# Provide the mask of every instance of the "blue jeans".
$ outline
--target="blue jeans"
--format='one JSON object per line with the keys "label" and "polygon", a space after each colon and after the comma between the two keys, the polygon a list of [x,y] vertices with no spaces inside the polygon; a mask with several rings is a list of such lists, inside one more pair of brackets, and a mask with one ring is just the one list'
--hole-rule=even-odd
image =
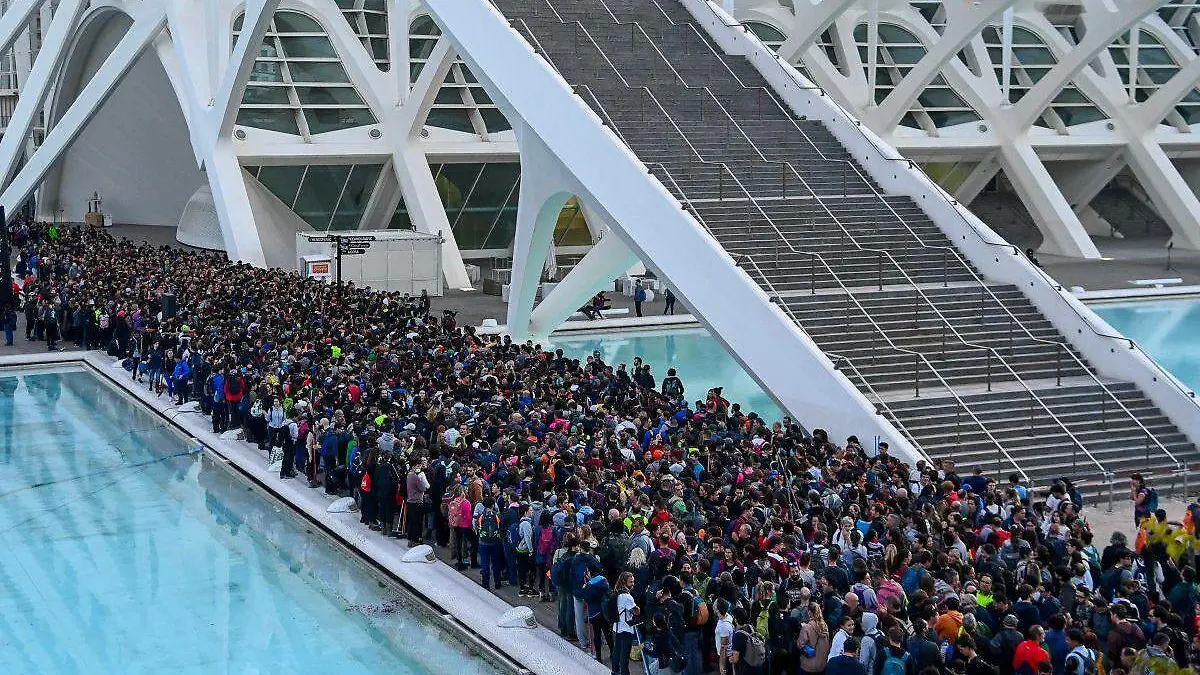
{"label": "blue jeans", "polygon": [[564,636],[569,636],[575,630],[573,597],[564,589],[559,589],[558,602],[558,625],[560,634]]}
{"label": "blue jeans", "polygon": [[490,589],[489,574],[491,575],[491,583],[497,587],[501,586],[501,576],[499,563],[502,559],[502,545],[498,543],[489,543],[479,542],[479,554],[482,577],[482,586],[486,589]]}
{"label": "blue jeans", "polygon": [[689,630],[684,633],[683,649],[686,662],[686,667],[684,671],[684,675],[701,675],[702,669],[702,656],[700,648],[701,631]]}
{"label": "blue jeans", "polygon": [[4,331],[5,329],[5,345],[10,346],[14,344],[14,328],[10,325],[6,325]]}
{"label": "blue jeans", "polygon": [[573,597],[574,614],[575,628],[579,646],[583,651],[588,651],[590,644],[588,628],[586,624],[586,608],[584,599]]}
{"label": "blue jeans", "polygon": [[517,565],[517,557],[515,549],[506,543],[503,546],[507,584],[514,586],[519,584]]}
{"label": "blue jeans", "polygon": [[629,657],[634,641],[634,633],[629,633],[619,632],[614,635],[614,645],[611,663],[611,671],[612,675],[629,675]]}

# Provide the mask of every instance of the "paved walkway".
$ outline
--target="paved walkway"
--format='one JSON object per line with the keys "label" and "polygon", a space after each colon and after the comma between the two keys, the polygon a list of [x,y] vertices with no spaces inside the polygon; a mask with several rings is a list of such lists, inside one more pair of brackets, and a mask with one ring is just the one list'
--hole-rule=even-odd
{"label": "paved walkway", "polygon": [[1171,253],[1171,269],[1167,270],[1167,257],[1166,240],[1161,238],[1114,239],[1093,238],[1106,260],[1085,260],[1040,254],[1036,256],[1046,271],[1066,287],[1081,286],[1090,291],[1114,289],[1134,289],[1139,287],[1131,281],[1143,279],[1180,278],[1183,285],[1200,285],[1200,252],[1173,249]]}

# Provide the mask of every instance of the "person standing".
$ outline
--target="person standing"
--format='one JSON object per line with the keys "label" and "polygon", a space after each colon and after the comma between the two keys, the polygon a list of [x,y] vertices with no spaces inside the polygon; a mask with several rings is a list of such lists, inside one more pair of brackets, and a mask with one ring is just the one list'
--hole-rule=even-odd
{"label": "person standing", "polygon": [[14,304],[6,308],[4,314],[5,346],[14,346],[14,335],[17,328],[17,313]]}
{"label": "person standing", "polygon": [[730,614],[728,601],[720,597],[714,604],[718,617],[714,631],[714,640],[716,647],[718,659],[718,669],[719,675],[728,675],[730,671],[729,660],[732,653],[732,643],[734,632],[733,618]]}
{"label": "person standing", "polygon": [[642,280],[638,279],[635,284],[634,295],[636,317],[642,317],[643,315],[642,304],[647,300],[647,292],[643,285]]}
{"label": "person standing", "polygon": [[428,505],[428,492],[430,488],[430,484],[425,474],[425,459],[420,459],[414,465],[407,477],[407,512],[406,519],[408,543],[410,547],[421,545],[426,510]]}
{"label": "person standing", "polygon": [[867,675],[867,671],[864,665],[858,660],[859,640],[853,637],[849,637],[845,641],[842,648],[842,654],[829,659],[824,672],[828,675]]}
{"label": "person standing", "polygon": [[42,320],[44,328],[48,351],[55,351],[59,337],[58,313],[52,302],[47,302],[42,314]]}
{"label": "person standing", "polygon": [[669,287],[664,287],[664,296],[665,304],[664,315],[674,315],[675,313],[676,296]]}
{"label": "person standing", "polygon": [[616,619],[613,624],[614,644],[611,662],[611,675],[629,675],[629,658],[635,638],[634,618],[640,615],[641,611],[632,595],[632,591],[634,584],[634,574],[628,571],[620,574],[614,589],[616,596]]}
{"label": "person standing", "polygon": [[487,496],[482,500],[480,515],[475,518],[475,531],[478,542],[480,563],[483,589],[488,590],[494,585],[497,590],[502,586],[500,561],[503,555],[499,514],[495,509],[495,501],[493,497]]}

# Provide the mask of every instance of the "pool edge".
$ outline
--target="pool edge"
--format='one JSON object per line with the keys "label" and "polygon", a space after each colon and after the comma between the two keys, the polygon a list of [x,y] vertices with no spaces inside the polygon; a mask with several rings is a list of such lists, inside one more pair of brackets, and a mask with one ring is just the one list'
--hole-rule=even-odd
{"label": "pool edge", "polygon": [[175,410],[168,400],[151,396],[143,387],[133,387],[127,378],[116,377],[115,362],[99,352],[73,351],[0,356],[0,368],[28,367],[79,364],[116,387],[175,428],[205,447],[209,453],[323,531],[333,542],[394,581],[427,606],[431,614],[441,619],[439,627],[481,652],[499,668],[545,675],[565,675],[569,673],[607,674],[610,670],[541,624],[534,629],[498,627],[497,618],[514,606],[486,591],[473,580],[438,561],[431,563],[405,563],[401,558],[410,549],[398,540],[384,540],[357,522],[358,514],[331,514],[325,510],[330,500],[296,481],[280,481],[275,473],[268,469],[265,456],[243,442],[222,440],[208,428],[206,416]]}

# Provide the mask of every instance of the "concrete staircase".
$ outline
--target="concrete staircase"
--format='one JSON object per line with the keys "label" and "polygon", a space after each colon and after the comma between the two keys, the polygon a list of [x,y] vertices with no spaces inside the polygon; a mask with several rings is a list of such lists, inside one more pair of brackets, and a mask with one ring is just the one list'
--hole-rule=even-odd
{"label": "concrete staircase", "polygon": [[1063,474],[1080,479],[1085,491],[1098,492],[1110,478],[1137,470],[1161,477],[1198,458],[1194,445],[1131,384],[1103,381],[1016,287],[986,283],[916,203],[905,197],[885,195],[821,122],[800,118],[780,103],[756,69],[746,59],[721,54],[685,8],[673,0],[495,0],[512,25],[643,162],[649,171],[895,425],[931,458],[947,457],[991,470],[1022,473],[1040,486]]}

